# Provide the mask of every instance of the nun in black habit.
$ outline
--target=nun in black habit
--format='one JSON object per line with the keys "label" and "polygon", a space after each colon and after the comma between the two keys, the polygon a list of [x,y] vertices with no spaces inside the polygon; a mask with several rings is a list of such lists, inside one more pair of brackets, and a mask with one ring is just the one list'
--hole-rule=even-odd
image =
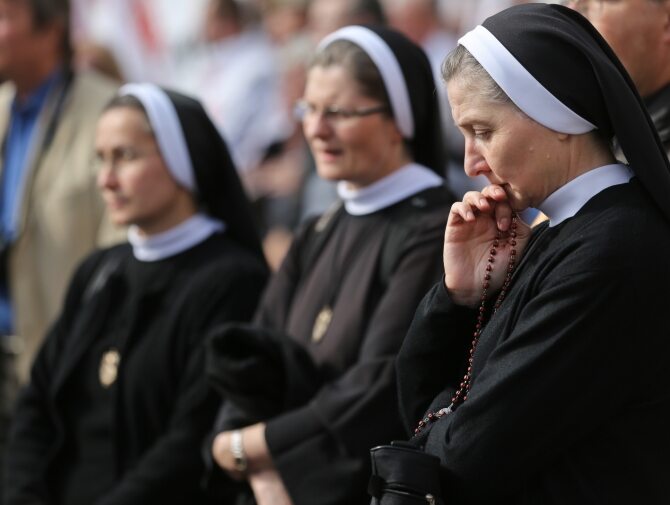
{"label": "nun in black habit", "polygon": [[203,336],[214,323],[251,318],[266,280],[267,270],[251,218],[250,210],[226,146],[198,101],[148,84],[125,85],[102,114],[97,127],[96,148],[100,162],[99,185],[114,222],[129,226],[129,243],[92,253],[80,266],[72,279],[61,315],[51,329],[32,369],[31,380],[20,397],[7,451],[7,472],[2,488],[6,504],[125,505],[205,503],[200,487],[202,467],[199,444],[211,426],[220,400],[208,387],[203,373],[204,355]]}
{"label": "nun in black habit", "polygon": [[[670,323],[667,316],[667,287],[670,282],[670,174],[664,152],[648,115],[627,73],[599,34],[580,14],[558,5],[528,4],[501,11],[464,36],[442,66],[454,117],[466,140],[466,172],[486,175],[491,184],[479,193],[470,193],[452,206],[445,235],[445,277],[423,299],[397,361],[401,406],[414,444],[440,459],[443,500],[450,504],[666,504],[670,502],[670,377],[667,364],[670,348]],[[528,206],[539,208],[550,220],[531,230],[514,215]],[[616,161],[610,148],[615,136],[630,165]]]}
{"label": "nun in black habit", "polygon": [[[229,476],[248,481],[259,505],[366,503],[370,447],[403,433],[397,406],[394,361],[418,303],[440,274],[442,237],[451,198],[441,175],[444,165],[440,133],[439,110],[429,62],[421,49],[396,31],[351,25],[324,38],[309,69],[303,98],[297,108],[320,176],[338,182],[340,205],[306,225],[293,242],[286,259],[265,292],[253,326],[227,328],[214,337],[210,373],[227,398],[212,446],[214,460]],[[243,414],[236,419],[231,414],[231,405]],[[245,367],[245,363],[257,361],[257,368]],[[263,349],[268,360],[256,359]],[[232,481],[219,478],[223,488]],[[273,341],[280,349],[272,353]],[[287,358],[277,364],[278,355]]]}

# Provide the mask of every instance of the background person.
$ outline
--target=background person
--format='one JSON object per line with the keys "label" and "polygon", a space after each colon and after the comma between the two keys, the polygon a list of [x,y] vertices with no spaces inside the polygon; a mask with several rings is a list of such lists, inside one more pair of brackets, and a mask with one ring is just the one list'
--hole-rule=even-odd
{"label": "background person", "polygon": [[670,3],[666,0],[626,0],[615,2],[596,0],[577,0],[567,4],[582,13],[598,30],[612,48],[627,70],[644,99],[667,154],[670,152]]}
{"label": "background person", "polygon": [[210,428],[219,402],[205,381],[203,337],[212,324],[251,317],[266,278],[266,268],[249,209],[228,150],[198,101],[145,84],[125,86],[102,114],[96,132],[96,150],[100,159],[99,185],[114,222],[129,226],[129,243],[98,251],[87,257],[73,277],[61,315],[49,333],[33,367],[31,380],[20,397],[7,452],[7,474],[2,488],[8,505],[24,503],[111,504],[203,504],[200,482],[202,467],[199,449],[202,438]]}
{"label": "background person", "polygon": [[0,0],[0,78],[5,81],[0,85],[0,267],[0,465],[1,469],[6,434],[19,384],[27,380],[30,365],[48,327],[58,313],[68,281],[79,261],[96,246],[122,240],[123,232],[113,228],[104,215],[104,206],[95,186],[95,171],[93,167],[93,132],[99,113],[117,88],[113,83],[92,72],[72,72],[69,21],[69,4],[67,0]]}
{"label": "background person", "polygon": [[[223,413],[240,394],[235,390],[249,387],[228,375],[232,367],[226,366],[235,356],[227,339],[237,331],[244,334],[243,343],[277,339],[281,350],[296,347],[308,356],[299,364],[316,369],[314,381],[297,380],[294,385],[311,390],[289,408],[281,407],[263,417],[245,410],[241,416],[222,416],[212,447],[214,460],[230,476],[248,481],[258,504],[291,504],[362,503],[366,498],[370,446],[402,432],[396,405],[394,361],[416,305],[437,274],[444,220],[451,197],[440,175],[444,160],[440,138],[440,115],[430,65],[423,51],[399,33],[388,29],[357,26],[340,29],[322,41],[308,72],[304,95],[299,105],[304,131],[321,177],[337,182],[342,205],[311,222],[297,235],[281,267],[268,286],[252,326],[217,332],[212,374],[219,382],[233,384]],[[262,384],[281,389],[281,381],[261,367]],[[232,482],[220,476],[219,482],[225,489]],[[288,362],[289,376],[300,372]],[[296,392],[287,387],[279,393],[291,396]],[[240,460],[246,460],[246,470],[240,471]]]}
{"label": "background person", "polygon": [[94,125],[105,103],[112,97],[117,87],[111,82],[91,72],[73,73],[71,66],[71,48],[69,44],[69,5],[67,0],[45,2],[34,0],[0,0],[0,74],[8,80],[0,88],[0,134],[4,147],[0,161],[0,234],[3,246],[0,283],[0,334],[17,336],[22,351],[18,359],[18,372],[22,381],[26,380],[30,364],[49,325],[58,313],[68,281],[77,263],[97,245],[118,241],[123,233],[114,229],[104,216],[104,205],[96,189],[93,146]]}

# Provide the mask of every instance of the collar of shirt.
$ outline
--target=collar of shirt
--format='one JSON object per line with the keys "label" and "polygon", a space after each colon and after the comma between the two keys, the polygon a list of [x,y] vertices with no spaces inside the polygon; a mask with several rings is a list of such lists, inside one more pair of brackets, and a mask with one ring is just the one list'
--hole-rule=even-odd
{"label": "collar of shirt", "polygon": [[591,170],[568,182],[546,198],[538,208],[549,218],[549,226],[553,227],[573,216],[593,197],[604,190],[612,186],[627,183],[633,176],[631,169],[625,164],[610,164]]}
{"label": "collar of shirt", "polygon": [[340,181],[337,186],[338,194],[344,203],[345,209],[350,215],[364,215],[371,214],[388,207],[426,189],[443,185],[444,180],[427,167],[414,163],[410,163],[395,171],[389,175],[367,186],[353,190],[346,181]]}
{"label": "collar of shirt", "polygon": [[20,100],[17,93],[12,103],[11,111],[13,118],[18,116],[23,118],[32,117],[36,118],[38,114],[44,105],[50,92],[62,78],[64,72],[59,68],[51,74],[31,93],[23,100]]}

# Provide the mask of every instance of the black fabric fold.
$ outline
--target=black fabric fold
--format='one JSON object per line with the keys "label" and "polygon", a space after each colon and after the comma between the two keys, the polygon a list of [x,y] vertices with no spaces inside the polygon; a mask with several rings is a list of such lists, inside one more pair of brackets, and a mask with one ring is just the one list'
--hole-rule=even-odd
{"label": "black fabric fold", "polygon": [[212,332],[208,339],[208,356],[206,364],[206,374],[210,383],[225,399],[230,402],[250,420],[260,421],[305,404],[312,398],[323,382],[319,370],[306,350],[287,336],[280,332],[247,324],[234,323],[221,326]]}

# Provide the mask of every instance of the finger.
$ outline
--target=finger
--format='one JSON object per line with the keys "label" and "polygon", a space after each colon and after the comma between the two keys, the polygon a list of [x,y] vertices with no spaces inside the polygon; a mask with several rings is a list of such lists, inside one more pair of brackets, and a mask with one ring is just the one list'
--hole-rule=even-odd
{"label": "finger", "polygon": [[492,202],[484,195],[480,192],[475,191],[471,191],[464,194],[463,198],[463,202],[468,204],[472,207],[477,209],[481,212],[486,213],[490,213],[492,210]]}
{"label": "finger", "polygon": [[499,185],[495,184],[490,184],[482,189],[481,194],[487,198],[498,202],[508,200],[507,195],[503,187]]}
{"label": "finger", "polygon": [[486,198],[487,202],[489,202],[489,207],[493,209],[493,211],[498,229],[502,231],[507,231],[511,225],[512,209],[508,202],[508,197],[501,185],[492,184],[483,188],[481,192],[479,198]]}
{"label": "finger", "polygon": [[498,229],[504,232],[508,230],[511,225],[513,211],[510,205],[505,201],[501,201],[496,204],[495,209],[495,216],[496,222]]}
{"label": "finger", "polygon": [[469,204],[465,202],[455,202],[451,207],[449,216],[448,220],[448,224],[457,224],[461,222],[473,222],[476,218],[475,213],[475,209]]}

